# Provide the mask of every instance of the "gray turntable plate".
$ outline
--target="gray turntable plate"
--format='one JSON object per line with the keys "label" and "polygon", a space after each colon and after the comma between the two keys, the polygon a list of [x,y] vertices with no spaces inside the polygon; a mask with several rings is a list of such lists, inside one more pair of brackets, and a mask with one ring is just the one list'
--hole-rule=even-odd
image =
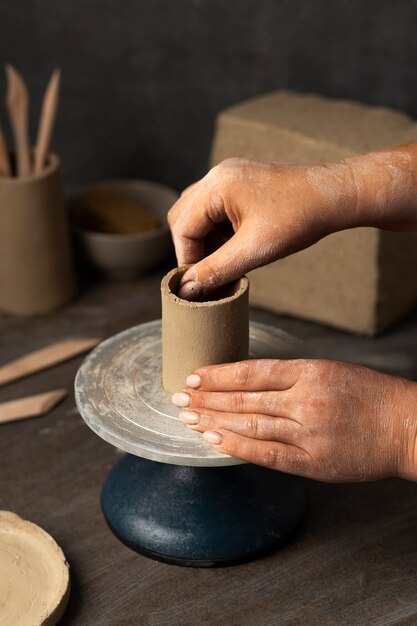
{"label": "gray turntable plate", "polygon": [[[104,341],[91,352],[80,367],[75,382],[75,394],[77,406],[81,415],[89,427],[99,436],[113,445],[131,454],[155,461],[186,466],[216,466],[237,465],[243,461],[218,452],[197,433],[190,430],[178,418],[178,410],[171,402],[171,397],[162,389],[161,378],[162,366],[161,321],[157,320],[130,328]],[[250,358],[308,358],[307,347],[299,340],[275,328],[252,322],[250,326]]]}

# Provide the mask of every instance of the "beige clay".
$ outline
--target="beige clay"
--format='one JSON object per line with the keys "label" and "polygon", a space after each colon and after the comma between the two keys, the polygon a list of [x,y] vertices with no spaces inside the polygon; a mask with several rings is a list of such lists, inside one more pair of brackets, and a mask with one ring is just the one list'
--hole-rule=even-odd
{"label": "beige clay", "polygon": [[161,284],[162,306],[163,382],[164,389],[171,394],[185,388],[185,378],[200,366],[238,361],[248,358],[249,326],[248,304],[249,282],[245,276],[211,295],[209,301],[199,302],[183,300],[176,295],[180,280],[186,269],[177,267],[165,276]]}
{"label": "beige clay", "polygon": [[24,520],[12,512],[0,511],[0,624],[26,626],[52,626],[58,623],[65,610],[69,595],[70,583],[68,564],[61,549],[50,535],[34,524]]}
{"label": "beige clay", "polygon": [[0,309],[13,314],[28,315],[47,313],[66,303],[74,295],[75,283],[72,265],[69,233],[66,218],[60,172],[60,160],[52,153],[48,158],[48,163],[40,175],[21,178],[0,176],[0,249],[1,253],[0,272]]}
{"label": "beige clay", "polygon": [[[388,327],[414,306],[417,298],[417,273],[410,269],[417,266],[417,234],[384,231],[371,228],[354,228],[332,234],[309,248],[256,270],[250,274],[252,304],[270,310],[320,322],[362,334],[373,335]],[[216,165],[224,159],[237,156],[277,163],[321,164],[348,158],[361,153],[417,141],[417,123],[404,113],[381,107],[373,107],[355,102],[326,98],[311,94],[299,94],[283,90],[251,99],[220,113],[212,149],[211,166]],[[397,166],[392,173],[399,183]],[[320,183],[320,189],[323,193],[328,187]],[[398,280],[402,276],[407,276],[406,280]],[[320,172],[321,166],[317,166],[316,173]]]}

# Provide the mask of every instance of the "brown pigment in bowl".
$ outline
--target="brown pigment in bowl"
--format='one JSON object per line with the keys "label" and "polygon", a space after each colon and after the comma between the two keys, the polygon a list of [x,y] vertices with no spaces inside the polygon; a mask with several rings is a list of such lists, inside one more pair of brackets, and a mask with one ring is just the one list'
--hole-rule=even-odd
{"label": "brown pigment in bowl", "polygon": [[92,186],[85,191],[79,198],[74,213],[74,224],[76,228],[89,231],[111,234],[134,234],[155,229],[161,226],[160,221],[133,201],[104,187]]}

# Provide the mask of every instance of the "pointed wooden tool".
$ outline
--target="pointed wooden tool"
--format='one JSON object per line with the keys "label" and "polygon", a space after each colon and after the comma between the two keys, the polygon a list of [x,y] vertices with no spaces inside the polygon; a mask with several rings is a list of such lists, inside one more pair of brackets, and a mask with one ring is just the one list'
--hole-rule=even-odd
{"label": "pointed wooden tool", "polygon": [[0,176],[2,175],[11,176],[11,170],[8,152],[5,140],[0,126]]}
{"label": "pointed wooden tool", "polygon": [[6,105],[14,138],[16,157],[16,172],[18,177],[29,176],[31,172],[30,146],[28,132],[28,117],[29,97],[27,88],[20,74],[10,64],[6,64],[7,86],[6,101]]}
{"label": "pointed wooden tool", "polygon": [[55,69],[52,74],[47,87],[43,100],[39,124],[37,140],[35,148],[35,156],[33,173],[38,174],[42,171],[49,148],[58,105],[60,80],[60,69]]}
{"label": "pointed wooden tool", "polygon": [[12,361],[0,367],[0,385],[8,383],[57,364],[90,350],[98,344],[102,340],[97,338],[68,340],[48,346]]}
{"label": "pointed wooden tool", "polygon": [[43,415],[47,413],[55,407],[69,392],[65,389],[59,389],[52,391],[34,395],[7,402],[0,403],[0,424],[16,421],[32,417]]}

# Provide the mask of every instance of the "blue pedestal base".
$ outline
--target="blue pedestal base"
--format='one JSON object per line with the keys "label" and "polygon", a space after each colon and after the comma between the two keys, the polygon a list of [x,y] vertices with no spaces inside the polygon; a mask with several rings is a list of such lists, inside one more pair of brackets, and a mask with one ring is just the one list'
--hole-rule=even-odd
{"label": "blue pedestal base", "polygon": [[296,477],[252,465],[238,465],[226,467],[188,467],[155,462],[127,454],[112,469],[103,487],[101,503],[107,523],[120,540],[135,550],[152,558],[174,564],[201,567],[229,565],[253,559],[275,550],[288,540],[303,519],[306,509],[306,494],[303,481]]}

